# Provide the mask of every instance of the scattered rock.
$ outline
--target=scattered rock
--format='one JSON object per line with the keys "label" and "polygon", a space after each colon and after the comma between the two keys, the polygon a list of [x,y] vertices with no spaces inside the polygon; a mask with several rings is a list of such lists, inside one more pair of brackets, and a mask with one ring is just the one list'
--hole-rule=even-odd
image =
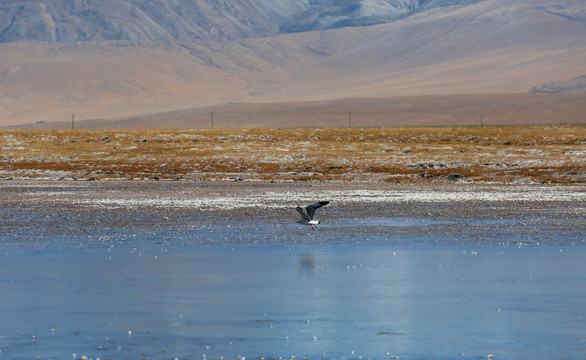
{"label": "scattered rock", "polygon": [[434,176],[426,172],[424,173],[417,174],[418,179],[419,178],[430,179],[434,177]]}
{"label": "scattered rock", "polygon": [[410,164],[412,165],[407,165],[407,168],[413,168],[426,169],[427,167],[423,164]]}
{"label": "scattered rock", "polygon": [[449,175],[448,174],[447,180],[452,181],[456,181],[461,180],[466,178],[466,176],[458,173],[453,173]]}

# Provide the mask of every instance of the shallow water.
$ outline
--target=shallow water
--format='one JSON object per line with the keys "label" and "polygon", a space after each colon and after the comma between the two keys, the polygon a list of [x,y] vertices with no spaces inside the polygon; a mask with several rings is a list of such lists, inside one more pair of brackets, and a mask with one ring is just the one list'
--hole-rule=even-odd
{"label": "shallow water", "polygon": [[431,205],[414,203],[389,215],[377,208],[368,213],[362,207],[334,206],[319,213],[325,221],[315,232],[296,224],[285,215],[258,216],[250,223],[247,210],[237,216],[235,210],[195,214],[165,207],[139,208],[78,206],[58,193],[59,208],[53,198],[3,209],[1,226],[6,230],[0,237],[0,359],[78,359],[84,356],[95,359],[238,359],[282,358],[311,359],[482,359],[586,359],[586,276],[583,207],[574,202],[512,205],[497,203],[509,213],[489,214],[495,208],[493,203],[441,203],[436,211]]}
{"label": "shallow water", "polygon": [[586,247],[558,245],[523,246],[445,245],[412,244],[408,246],[360,245],[321,246],[287,245],[246,246],[144,246],[139,237],[117,246],[1,251],[0,296],[2,300],[0,334],[0,358],[36,358],[69,359],[86,355],[91,358],[148,358],[231,359],[241,356],[249,358],[364,358],[469,359],[485,357],[527,359],[580,359],[586,357]]}

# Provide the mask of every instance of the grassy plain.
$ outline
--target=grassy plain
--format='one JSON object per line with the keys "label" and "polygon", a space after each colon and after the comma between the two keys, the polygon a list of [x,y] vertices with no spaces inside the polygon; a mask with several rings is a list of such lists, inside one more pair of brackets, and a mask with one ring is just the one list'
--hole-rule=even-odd
{"label": "grassy plain", "polygon": [[510,183],[586,183],[586,126],[568,126],[394,128],[244,129],[150,130],[0,130],[0,179],[32,178],[95,180],[181,179],[200,180],[252,180],[297,181],[314,180],[409,182],[431,182],[464,181]]}

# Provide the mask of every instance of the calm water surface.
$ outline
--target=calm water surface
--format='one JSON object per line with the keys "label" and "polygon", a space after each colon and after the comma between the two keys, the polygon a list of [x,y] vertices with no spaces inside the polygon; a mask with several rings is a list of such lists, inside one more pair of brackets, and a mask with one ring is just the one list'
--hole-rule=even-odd
{"label": "calm water surface", "polygon": [[[191,234],[183,233],[160,241],[158,233],[127,233],[114,229],[108,238],[120,241],[77,241],[77,246],[52,245],[46,238],[44,246],[12,246],[0,250],[0,359],[69,359],[82,357],[108,359],[235,359],[240,356],[250,359],[268,358],[351,359],[477,359],[493,357],[497,359],[586,359],[586,247],[570,243],[521,245],[484,243],[454,243],[446,239],[378,242],[364,244],[322,242],[318,245],[276,243],[263,245],[229,244],[202,246],[200,242],[180,241],[184,236],[226,236],[209,230],[193,229]],[[237,229],[240,234],[249,232],[271,237],[271,224],[246,228],[246,224]],[[307,236],[330,237],[327,225]]]}

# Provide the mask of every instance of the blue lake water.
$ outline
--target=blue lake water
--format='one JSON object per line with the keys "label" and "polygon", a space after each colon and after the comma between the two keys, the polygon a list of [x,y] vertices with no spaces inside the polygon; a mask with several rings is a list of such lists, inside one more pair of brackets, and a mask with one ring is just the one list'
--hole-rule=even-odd
{"label": "blue lake water", "polygon": [[[321,224],[316,232],[295,223],[297,216],[290,204],[324,193],[322,187],[307,196],[307,187],[287,184],[268,187],[181,183],[65,183],[5,182],[0,187],[0,359],[196,359],[200,360],[273,359],[363,360],[372,359],[586,359],[586,250],[583,187],[503,188],[434,188],[390,187],[377,192],[389,198],[380,204],[356,191],[328,193],[338,200],[320,210]],[[416,195],[418,191],[428,195],[402,202],[396,193]],[[207,203],[224,205],[232,201],[232,209],[215,209]],[[265,205],[284,204],[266,209],[254,205],[258,197]],[[452,198],[436,202],[448,190]],[[461,190],[468,200],[457,200]]]}
{"label": "blue lake water", "polygon": [[396,357],[403,359],[478,359],[492,356],[496,359],[586,359],[586,247],[569,245],[496,246],[485,244],[430,244],[426,243],[355,245],[266,245],[202,246],[198,245],[162,246],[152,242],[152,233],[149,238],[133,237],[115,245],[5,249],[0,252],[0,359],[69,359],[82,357],[108,359],[214,359],[259,358],[358,359],[384,359]]}

